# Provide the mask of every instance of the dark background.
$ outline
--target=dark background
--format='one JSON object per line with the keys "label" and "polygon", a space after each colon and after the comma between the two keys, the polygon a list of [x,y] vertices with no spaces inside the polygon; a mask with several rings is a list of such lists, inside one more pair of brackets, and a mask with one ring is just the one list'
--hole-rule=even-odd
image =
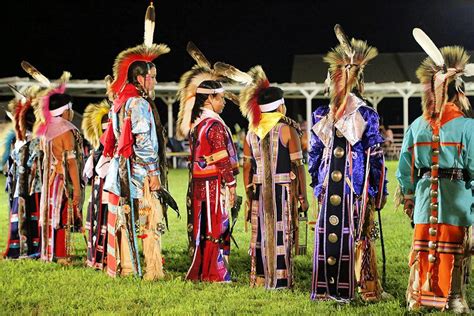
{"label": "dark background", "polygon": [[[202,50],[211,62],[225,61],[245,70],[258,63],[263,66],[271,82],[290,82],[294,54],[323,54],[338,43],[333,32],[333,24],[340,23],[349,35],[366,40],[382,52],[412,52],[421,50],[410,34],[413,27],[420,27],[430,35],[438,46],[458,44],[469,50],[474,49],[474,1],[461,0],[423,1],[234,1],[227,0],[171,1],[155,1],[156,14],[155,43],[167,43],[171,48],[171,53],[156,59],[159,81],[178,81],[181,74],[193,66],[193,61],[185,51],[186,44],[190,39]],[[144,16],[148,1],[117,0],[113,1],[3,1],[1,5],[0,21],[2,28],[2,64],[0,68],[0,78],[14,76],[26,77],[20,66],[21,60],[28,60],[50,78],[58,78],[64,69],[70,71],[75,79],[101,79],[110,74],[115,56],[124,49],[142,43]],[[389,123],[401,123],[401,99],[386,99],[379,106],[379,110]],[[229,118],[231,127],[234,123],[246,124],[236,108],[228,106],[224,113],[224,119]],[[291,116],[304,115],[304,102],[290,101],[288,108]],[[414,98],[410,104],[410,121],[419,114],[419,99]],[[76,100],[78,112],[92,100]],[[325,100],[313,100],[314,107],[325,102]],[[161,115],[166,122],[164,107]]]}

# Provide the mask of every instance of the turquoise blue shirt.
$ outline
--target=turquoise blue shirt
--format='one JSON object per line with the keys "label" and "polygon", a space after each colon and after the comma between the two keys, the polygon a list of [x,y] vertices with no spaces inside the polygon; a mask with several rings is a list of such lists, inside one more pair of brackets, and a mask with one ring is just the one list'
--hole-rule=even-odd
{"label": "turquoise blue shirt", "polygon": [[[459,117],[449,121],[442,126],[439,133],[440,139],[439,168],[457,168],[466,170],[471,180],[453,180],[445,178],[439,178],[438,203],[438,222],[459,226],[470,226],[474,223],[473,196],[474,162],[474,119]],[[431,151],[432,129],[428,122],[422,117],[418,117],[411,125],[404,136],[398,168],[396,175],[403,193],[415,192],[414,224],[429,224],[430,210],[430,179],[417,177],[417,171],[422,168],[431,168]],[[412,163],[414,163],[413,180],[412,177]]]}

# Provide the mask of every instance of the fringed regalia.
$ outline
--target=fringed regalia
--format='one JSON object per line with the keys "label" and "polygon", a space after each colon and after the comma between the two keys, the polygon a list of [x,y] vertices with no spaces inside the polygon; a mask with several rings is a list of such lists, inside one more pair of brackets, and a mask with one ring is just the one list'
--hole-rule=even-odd
{"label": "fringed regalia", "polygon": [[255,198],[250,202],[252,233],[250,246],[251,262],[251,285],[257,285],[257,277],[265,277],[265,288],[277,288],[292,287],[294,279],[293,270],[293,250],[295,223],[298,219],[295,194],[291,188],[292,172],[289,148],[281,142],[282,127],[286,124],[278,121],[274,127],[261,139],[255,132],[248,132],[247,140],[251,147],[253,161],[255,168],[252,180],[255,187]]}
{"label": "fringed regalia", "polygon": [[[256,66],[248,72],[253,78],[253,84],[246,87],[240,93],[240,105],[242,113],[249,119],[249,130],[244,148],[244,180],[248,192],[251,227],[252,231],[249,251],[251,258],[250,286],[264,286],[268,289],[291,288],[294,282],[293,260],[295,239],[298,227],[298,199],[306,199],[306,191],[300,192],[299,184],[305,187],[305,180],[301,176],[304,172],[300,139],[301,131],[297,123],[276,110],[284,107],[283,91],[279,88],[271,87],[261,66]],[[288,139],[288,143],[284,142],[283,138]]]}
{"label": "fringed regalia", "polygon": [[472,252],[471,228],[474,222],[472,184],[474,173],[474,164],[472,160],[474,153],[474,121],[470,118],[466,118],[462,111],[470,109],[470,105],[463,91],[463,83],[461,77],[465,70],[469,57],[464,49],[458,46],[441,47],[441,61],[437,60],[435,54],[428,50],[429,58],[425,59],[417,71],[417,75],[424,87],[423,102],[423,115],[416,119],[405,133],[397,172],[397,176],[405,201],[410,200],[414,201],[414,210],[412,220],[414,224],[414,232],[412,248],[409,263],[411,269],[407,292],[407,303],[409,310],[416,310],[423,306],[453,311],[457,313],[469,313],[469,306],[466,300],[466,285],[470,269],[470,259]]}
{"label": "fringed regalia", "polygon": [[383,292],[376,268],[375,246],[374,239],[377,234],[374,219],[376,208],[380,209],[383,196],[387,194],[386,189],[384,158],[382,148],[383,139],[379,132],[379,118],[377,113],[366,105],[365,101],[351,91],[362,93],[363,89],[362,73],[366,64],[377,55],[377,50],[363,41],[352,39],[351,43],[345,37],[341,40],[341,28],[336,25],[336,33],[341,43],[324,58],[330,64],[331,84],[331,105],[320,107],[314,112],[309,154],[309,171],[315,196],[319,202],[320,208],[315,229],[315,241],[311,299],[332,299],[346,301],[354,298],[354,291],[357,286],[363,300],[370,301],[379,300]]}
{"label": "fringed regalia", "polygon": [[[72,243],[71,232],[82,230],[82,203],[84,193],[83,189],[84,185],[81,180],[81,200],[78,205],[74,205],[72,200],[74,195],[73,182],[69,168],[68,160],[75,160],[78,172],[77,176],[78,182],[83,166],[83,149],[82,138],[77,128],[70,122],[59,116],[53,116],[49,114],[44,114],[50,118],[38,129],[37,134],[41,136],[41,145],[44,153],[42,182],[42,193],[40,205],[41,245],[41,259],[48,261],[60,259],[70,259],[72,252]],[[49,111],[49,98],[56,94],[63,94],[66,86],[62,84],[59,88],[53,89],[39,102],[43,112]],[[54,141],[66,133],[72,133],[74,143],[70,149],[65,148],[62,142]],[[63,106],[70,106],[69,103]]]}
{"label": "fringed regalia", "polygon": [[[251,77],[232,66],[219,62],[212,65],[192,42],[188,42],[187,50],[196,62],[195,66],[180,77],[179,89],[180,107],[177,124],[177,139],[189,138],[191,155],[189,162],[189,180],[187,202],[189,254],[193,259],[185,279],[199,281],[226,282],[231,280],[228,262],[230,251],[230,221],[229,188],[237,186],[235,176],[238,172],[238,162],[237,153],[230,130],[220,116],[212,110],[204,108],[202,104],[196,104],[196,95],[200,94],[208,99],[210,95],[222,94],[237,101],[237,96],[225,91],[219,81],[230,80],[241,82],[248,82]],[[213,89],[200,88],[201,83],[212,81],[221,88]],[[192,121],[192,113],[199,110],[201,114]]]}
{"label": "fringed regalia", "polygon": [[10,212],[9,221],[9,231],[7,245],[4,256],[8,258],[15,259],[25,257],[35,258],[39,257],[40,249],[40,230],[38,221],[39,217],[39,203],[41,195],[41,163],[42,153],[39,147],[39,139],[32,136],[32,129],[34,122],[34,111],[31,103],[39,91],[38,87],[33,86],[26,91],[26,96],[21,95],[10,102],[9,107],[13,116],[16,135],[14,144],[11,153],[10,166],[7,177],[7,190],[9,197],[9,208]]}
{"label": "fringed regalia", "polygon": [[230,252],[229,218],[230,210],[226,202],[226,186],[235,185],[236,181],[234,177],[238,172],[237,152],[232,141],[232,134],[219,115],[209,110],[204,109],[200,118],[195,121],[194,126],[190,133],[190,148],[191,152],[189,193],[190,205],[188,215],[188,230],[190,238],[190,254],[192,254],[192,262],[185,278],[191,280],[214,281],[230,281],[230,273],[224,256],[229,256]]}
{"label": "fringed regalia", "polygon": [[129,68],[133,63],[139,61],[147,63],[148,70],[147,79],[150,75],[152,61],[161,55],[171,51],[166,44],[153,44],[154,16],[154,6],[150,3],[145,18],[145,35],[143,44],[122,51],[115,60],[113,71],[113,81],[108,89],[114,100],[110,113],[109,125],[102,138],[104,149],[103,156],[112,157],[103,190],[109,191],[109,199],[107,225],[107,271],[110,276],[134,274],[142,277],[142,268],[138,245],[138,237],[143,241],[143,251],[145,262],[145,272],[143,277],[149,281],[164,278],[161,249],[161,237],[165,230],[166,207],[158,197],[156,192],[151,192],[149,186],[149,178],[155,176],[160,177],[163,189],[167,185],[166,176],[166,165],[163,158],[166,146],[156,106],[146,94],[151,93],[138,83],[134,85],[127,80]]}
{"label": "fringed regalia", "polygon": [[[149,241],[156,241],[161,248],[161,235],[164,231],[163,212],[162,206],[160,202],[150,208],[144,198],[150,192],[144,183],[148,181],[148,176],[160,175],[158,151],[165,149],[159,147],[156,128],[151,103],[138,95],[137,88],[128,83],[124,94],[130,96],[124,98],[125,103],[117,102],[120,98],[116,99],[111,114],[113,132],[115,136],[113,151],[113,157],[110,164],[104,187],[109,193],[107,272],[114,277],[118,271],[123,275],[134,273],[138,274],[141,268],[139,263],[137,238],[139,233],[145,243]],[[144,209],[158,213],[159,219],[154,227],[150,227],[147,232],[143,231],[147,222],[141,223],[140,217],[148,217]],[[160,249],[159,256],[154,259],[159,261],[159,269],[152,278],[163,278]],[[123,152],[127,146],[130,150],[128,154]],[[130,145],[120,146],[128,141]],[[145,261],[149,254],[145,253]],[[138,235],[134,239],[133,234]]]}
{"label": "fringed regalia", "polygon": [[102,136],[103,126],[108,124],[102,123],[103,118],[107,118],[110,108],[109,103],[105,100],[98,104],[91,104],[85,109],[82,127],[85,139],[90,143],[93,149],[85,164],[84,171],[84,176],[91,180],[91,192],[87,211],[85,227],[87,231],[87,265],[93,268],[102,270],[106,266],[107,246],[107,227],[108,205],[108,192],[103,190],[105,180],[111,158],[102,156],[103,148],[99,141],[100,137]]}

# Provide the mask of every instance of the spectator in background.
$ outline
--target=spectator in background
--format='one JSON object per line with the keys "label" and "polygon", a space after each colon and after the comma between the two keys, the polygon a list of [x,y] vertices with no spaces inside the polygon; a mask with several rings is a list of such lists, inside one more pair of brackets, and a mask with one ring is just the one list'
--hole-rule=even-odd
{"label": "spectator in background", "polygon": [[383,124],[381,124],[379,128],[380,132],[380,133],[384,139],[384,141],[382,145],[385,155],[386,155],[391,152],[392,147],[394,139],[393,131],[385,125]]}
{"label": "spectator in background", "polygon": [[386,157],[391,155],[393,151],[393,140],[394,142],[393,136],[393,132],[385,123],[384,125],[383,117],[380,117],[380,123],[379,128],[380,134],[383,137],[384,141],[382,145],[383,150]]}
{"label": "spectator in background", "polygon": [[238,157],[239,161],[239,165],[242,166],[243,162],[243,150],[246,134],[246,133],[245,129],[242,129],[239,124],[234,124],[235,133],[233,136],[233,141],[237,150]]}
{"label": "spectator in background", "polygon": [[300,120],[300,125],[303,135],[302,133],[301,140],[301,147],[303,154],[304,159],[307,160],[308,146],[309,142],[308,141],[308,136],[307,121],[305,120],[301,121]]}

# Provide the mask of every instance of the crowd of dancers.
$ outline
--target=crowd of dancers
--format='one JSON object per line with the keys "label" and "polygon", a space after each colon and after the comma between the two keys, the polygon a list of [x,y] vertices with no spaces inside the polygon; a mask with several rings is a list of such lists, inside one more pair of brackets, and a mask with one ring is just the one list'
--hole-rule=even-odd
{"label": "crowd of dancers", "polygon": [[[364,99],[363,70],[379,52],[364,40],[348,39],[339,25],[334,26],[339,44],[323,58],[329,66],[330,105],[318,107],[312,115],[307,164],[312,192],[306,192],[306,172],[301,140],[302,131],[297,123],[287,116],[283,91],[270,83],[262,67],[257,65],[245,72],[223,62],[211,63],[191,41],[186,49],[197,64],[181,76],[178,93],[180,106],[176,138],[189,140],[189,183],[187,196],[172,197],[168,190],[165,132],[154,101],[157,70],[153,60],[170,51],[167,45],[153,43],[154,7],[150,4],[145,15],[145,36],[142,44],[122,51],[115,60],[112,75],[105,78],[107,94],[102,102],[91,104],[85,109],[81,133],[71,122],[73,115],[72,97],[67,92],[69,72],[53,82],[27,61],[20,66],[39,83],[20,91],[12,87],[16,97],[8,104],[15,134],[11,143],[7,172],[9,216],[8,242],[4,256],[11,259],[30,258],[67,265],[71,264],[72,232],[84,232],[87,243],[87,266],[107,272],[111,277],[133,275],[149,280],[163,279],[164,275],[161,251],[162,236],[168,225],[168,210],[177,208],[175,198],[186,201],[190,265],[185,279],[194,281],[231,282],[230,265],[232,229],[242,199],[235,193],[240,170],[243,174],[246,210],[244,220],[250,223],[250,285],[268,289],[291,288],[294,284],[294,259],[299,213],[309,210],[308,195],[314,194],[319,206],[315,229],[311,299],[348,302],[358,296],[365,301],[378,301],[391,298],[383,289],[377,269],[375,246],[377,234],[376,217],[387,201],[387,181],[378,114]],[[465,290],[471,269],[470,260],[473,251],[472,226],[474,221],[472,183],[474,172],[474,124],[467,114],[471,106],[464,92],[463,76],[474,75],[467,52],[461,46],[449,46],[438,49],[422,30],[414,29],[413,36],[428,55],[416,71],[422,87],[423,115],[416,119],[405,133],[397,173],[399,189],[396,195],[413,224],[414,232],[409,264],[410,272],[406,298],[408,310],[417,310],[423,306],[463,313],[469,311]],[[227,99],[238,105],[249,124],[243,147],[243,168],[239,169],[239,160],[230,129],[220,115]],[[223,84],[230,82],[243,86],[238,96],[226,90]],[[85,160],[82,135],[94,148]],[[82,212],[88,182],[91,192],[86,212]]]}

